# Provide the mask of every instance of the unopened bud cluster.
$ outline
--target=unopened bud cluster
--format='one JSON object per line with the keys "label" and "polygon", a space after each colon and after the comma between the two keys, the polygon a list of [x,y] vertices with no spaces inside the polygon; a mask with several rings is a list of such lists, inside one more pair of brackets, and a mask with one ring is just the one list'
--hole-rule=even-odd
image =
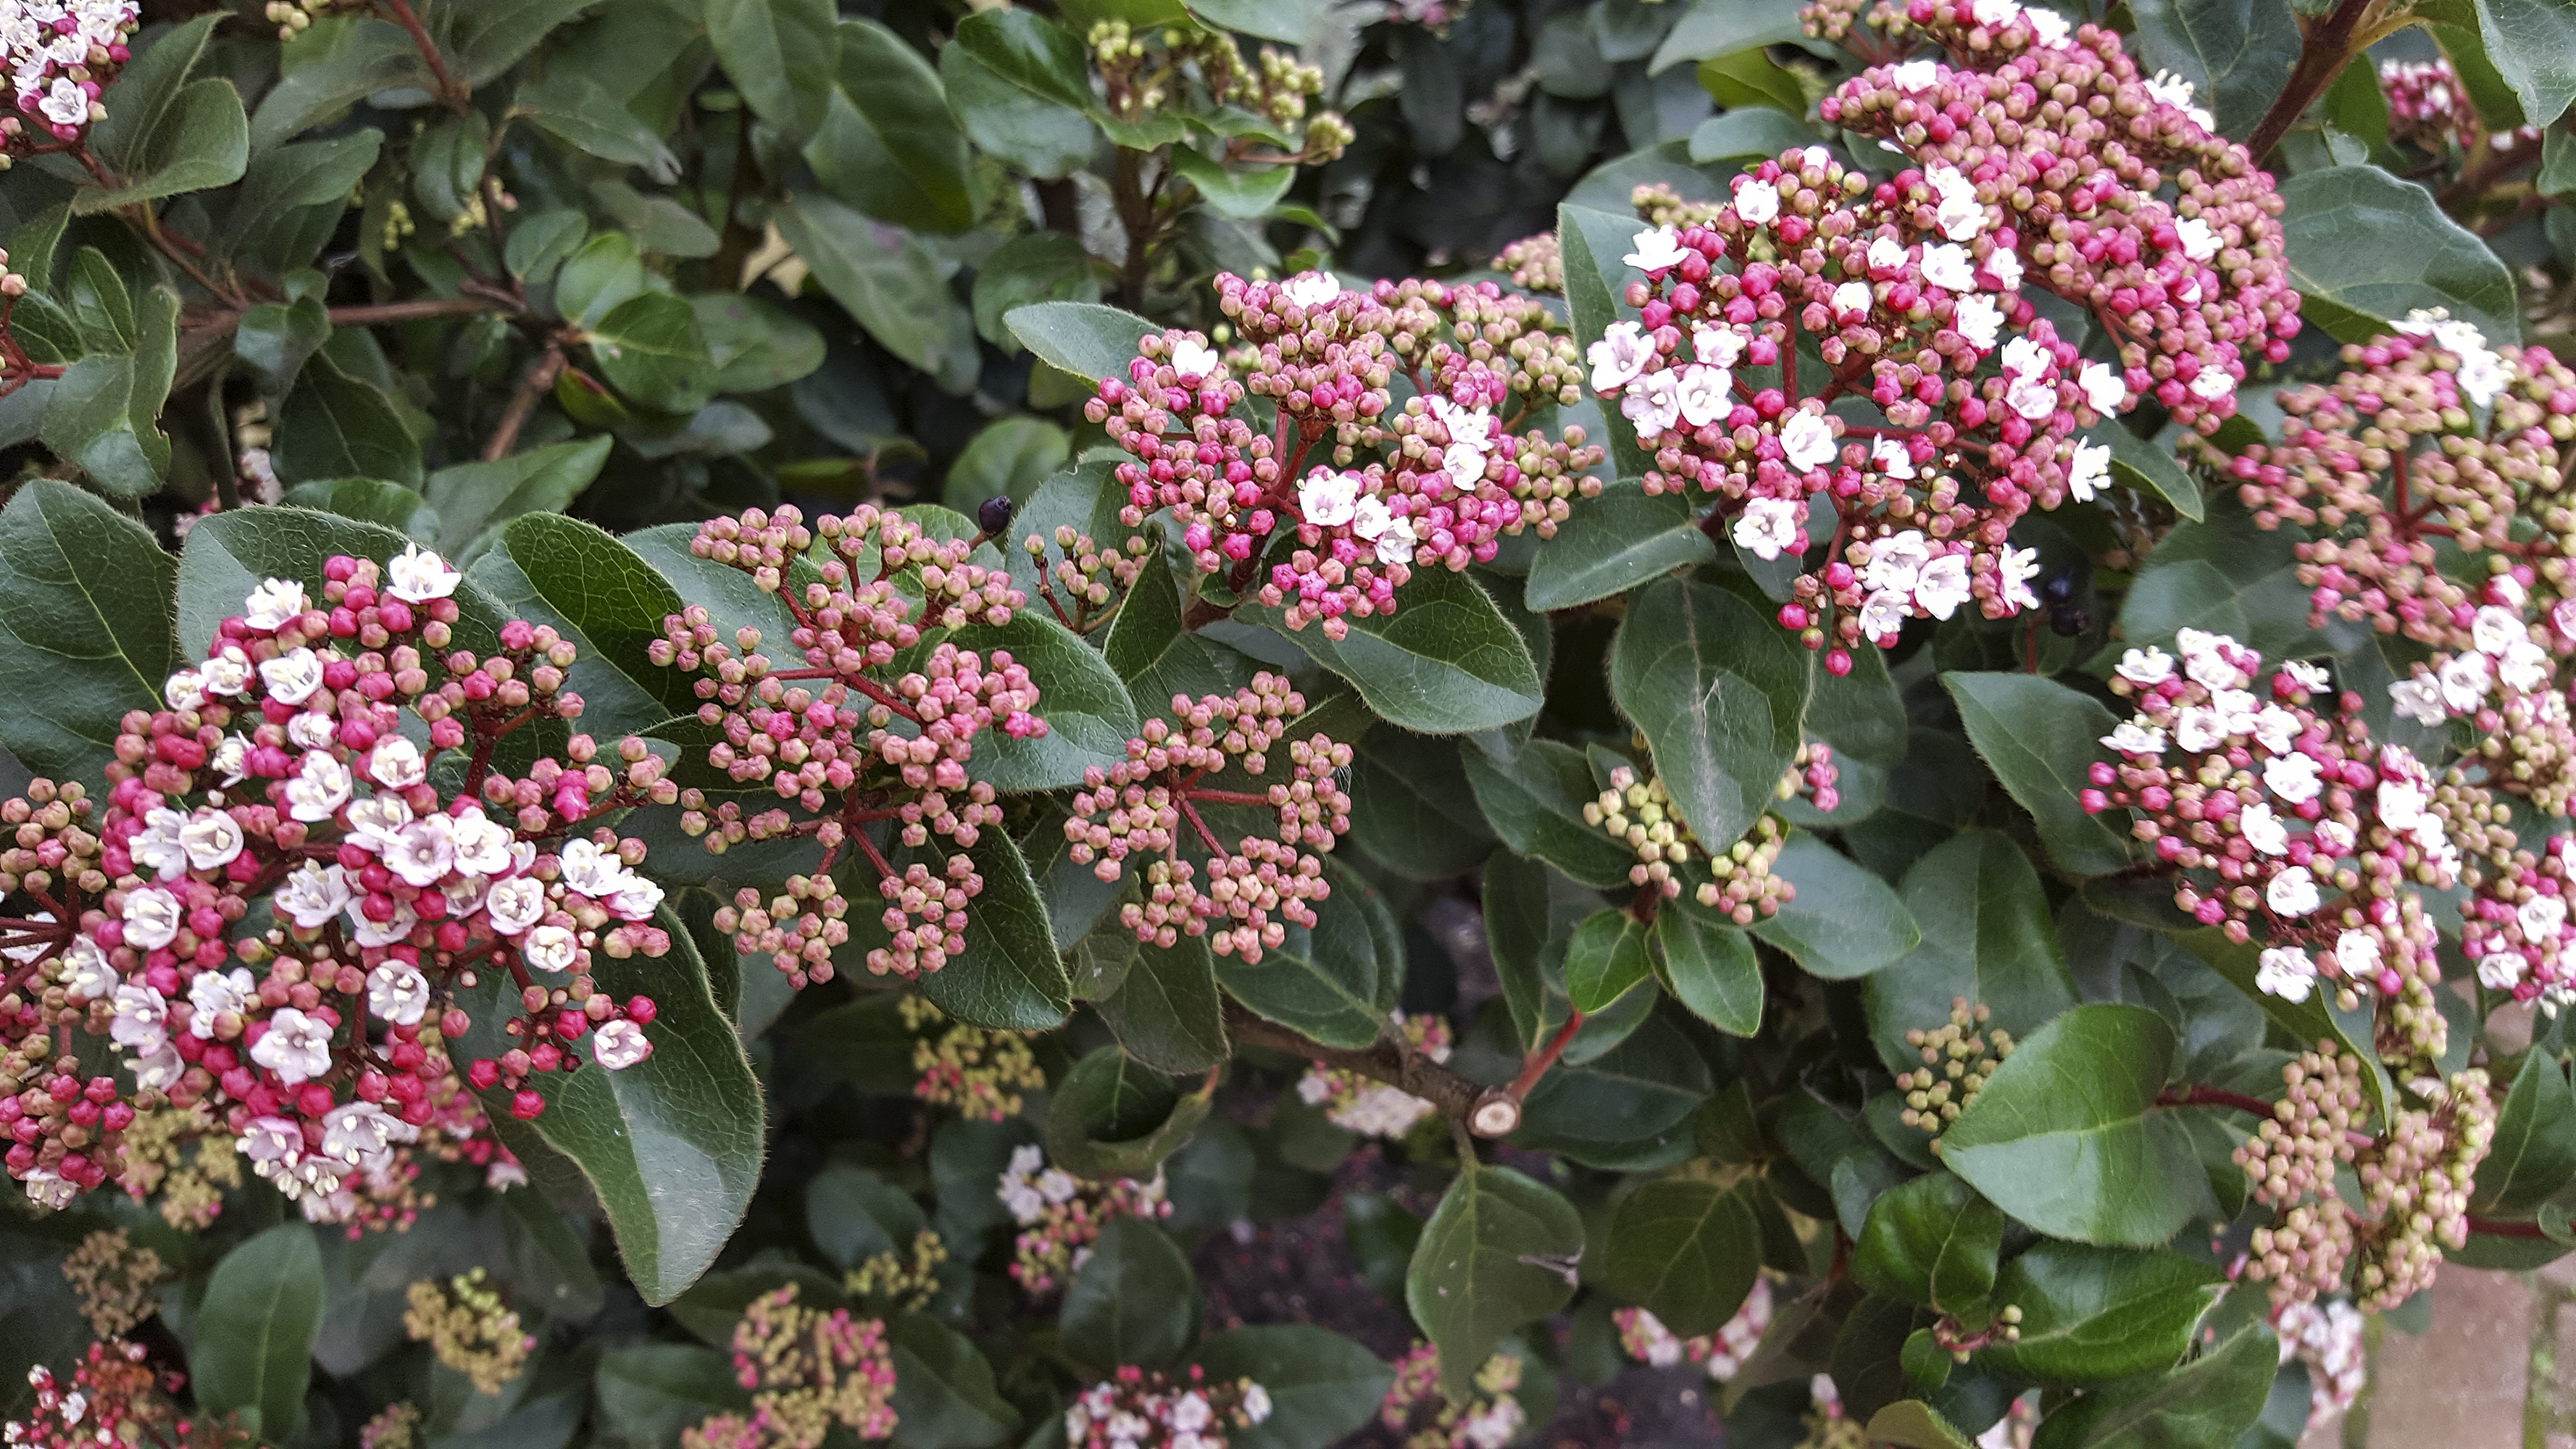
{"label": "unopened bud cluster", "polygon": [[1742,1307],[1716,1332],[1687,1339],[1678,1338],[1649,1309],[1622,1307],[1612,1313],[1622,1349],[1633,1360],[1658,1368],[1671,1367],[1685,1361],[1702,1365],[1711,1380],[1721,1383],[1731,1380],[1759,1345],[1773,1315],[1773,1295],[1768,1278],[1757,1277]]}
{"label": "unopened bud cluster", "polygon": [[683,1449],[816,1449],[838,1429],[864,1441],[891,1436],[898,1420],[891,1404],[896,1375],[882,1320],[856,1318],[845,1306],[826,1310],[799,1302],[800,1287],[792,1283],[754,1298],[735,1327],[732,1343],[736,1381],[753,1396],[750,1415],[721,1414],[682,1433]]}
{"label": "unopened bud cluster", "polygon": [[869,1256],[844,1276],[844,1291],[856,1300],[882,1300],[900,1311],[922,1311],[939,1292],[938,1269],[950,1259],[945,1244],[937,1232],[925,1227],[916,1233],[907,1253],[888,1251]]}
{"label": "unopened bud cluster", "polygon": [[[1631,766],[1612,767],[1608,789],[1582,807],[1585,822],[1617,838],[1639,857],[1629,873],[1632,884],[1651,889],[1667,900],[1678,898],[1688,883],[1698,905],[1726,911],[1738,925],[1751,925],[1796,897],[1794,884],[1770,872],[1787,839],[1785,826],[1774,815],[1759,816],[1745,837],[1713,851],[1696,837],[1680,814],[1661,778],[1641,779]],[[1777,789],[1782,800],[1810,791],[1817,808],[1830,812],[1839,802],[1830,748],[1817,742],[1804,745]]]}
{"label": "unopened bud cluster", "polygon": [[157,1311],[157,1290],[165,1265],[152,1249],[134,1244],[124,1229],[89,1232],[63,1262],[61,1272],[80,1300],[80,1310],[97,1339],[119,1339]]}
{"label": "unopened bud cluster", "polygon": [[1047,561],[1049,539],[1033,533],[1024,538],[1023,547],[1038,570],[1037,595],[1068,628],[1087,633],[1106,619],[1148,566],[1158,559],[1157,543],[1145,533],[1131,534],[1121,546],[1102,546],[1067,524],[1058,527],[1051,539],[1058,558],[1051,566]]}
{"label": "unopened bud cluster", "polygon": [[1463,1404],[1449,1400],[1441,1393],[1436,1350],[1429,1344],[1418,1344],[1394,1363],[1395,1377],[1379,1405],[1378,1423],[1400,1438],[1404,1449],[1500,1449],[1519,1437],[1528,1415],[1516,1396],[1524,1372],[1521,1358],[1507,1353],[1493,1353],[1473,1376],[1473,1392]]}
{"label": "unopened bud cluster", "polygon": [[183,1374],[153,1368],[144,1345],[112,1338],[91,1343],[66,1384],[41,1363],[28,1371],[30,1399],[25,1416],[0,1423],[0,1442],[32,1449],[118,1449],[147,1444],[174,1449],[252,1449],[256,1437],[238,1427],[230,1414],[183,1416],[171,1399],[186,1386]]}
{"label": "unopened bud cluster", "polygon": [[1941,1135],[1965,1111],[2015,1046],[2009,1032],[1990,1026],[1991,1008],[1954,997],[1947,1024],[1933,1029],[1907,1029],[1905,1044],[1920,1054],[1921,1067],[1898,1075],[1895,1083],[1905,1102],[1899,1117],[1903,1124],[1931,1135],[1930,1150],[1938,1155]]}
{"label": "unopened bud cluster", "polygon": [[427,1342],[440,1365],[466,1376],[478,1394],[496,1395],[522,1372],[535,1346],[535,1338],[523,1330],[520,1319],[485,1282],[485,1270],[477,1268],[444,1281],[424,1279],[411,1283],[406,1290],[405,1331],[412,1342]]}
{"label": "unopened bud cluster", "polygon": [[923,998],[907,994],[897,1006],[908,1029],[919,1034],[913,1049],[913,1070],[919,1074],[912,1095],[932,1105],[952,1108],[968,1119],[999,1122],[1020,1114],[1023,1091],[1041,1090],[1047,1085],[1025,1034],[950,1021],[938,1008]]}
{"label": "unopened bud cluster", "polygon": [[1103,1183],[1079,1180],[1062,1169],[1048,1166],[1042,1149],[1029,1144],[1016,1149],[995,1191],[1022,1230],[1016,1236],[1010,1274],[1030,1296],[1043,1296],[1068,1281],[1086,1259],[1107,1220],[1126,1215],[1158,1222],[1173,1212],[1160,1171],[1149,1183],[1122,1179]]}

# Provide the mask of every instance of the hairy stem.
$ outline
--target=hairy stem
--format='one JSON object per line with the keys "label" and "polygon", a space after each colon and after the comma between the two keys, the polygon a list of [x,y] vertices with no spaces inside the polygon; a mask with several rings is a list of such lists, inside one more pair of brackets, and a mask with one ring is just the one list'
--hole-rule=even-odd
{"label": "hairy stem", "polygon": [[2248,143],[2248,154],[2259,166],[2315,99],[2333,81],[2354,53],[2355,31],[2378,0],[2343,0],[2321,20],[2306,26],[2301,52],[2286,85],[2259,123]]}

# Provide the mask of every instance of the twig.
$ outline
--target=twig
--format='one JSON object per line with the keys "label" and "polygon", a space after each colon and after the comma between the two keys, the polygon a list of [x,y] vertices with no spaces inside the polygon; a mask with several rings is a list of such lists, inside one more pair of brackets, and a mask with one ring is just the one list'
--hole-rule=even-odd
{"label": "twig", "polygon": [[1485,1109],[1500,1092],[1468,1079],[1391,1039],[1383,1038],[1366,1048],[1357,1050],[1326,1047],[1290,1029],[1259,1017],[1230,999],[1225,1004],[1225,1024],[1235,1039],[1390,1084],[1426,1101],[1452,1119],[1465,1121],[1479,1137],[1505,1136],[1518,1125],[1518,1105],[1507,1098],[1508,1120]]}
{"label": "twig", "polygon": [[2315,99],[2339,74],[2354,52],[2354,31],[2377,0],[2342,0],[2328,15],[2305,30],[2301,52],[2287,83],[2250,137],[2247,148],[2253,162],[2259,166]]}
{"label": "twig", "polygon": [[407,31],[432,73],[441,101],[457,114],[464,115],[470,103],[469,91],[452,79],[436,44],[406,0],[385,0],[386,7],[396,22]]}
{"label": "twig", "polygon": [[498,461],[509,455],[521,430],[533,412],[540,396],[552,387],[567,362],[561,341],[552,341],[539,361],[524,375],[503,416],[483,450],[483,461]]}

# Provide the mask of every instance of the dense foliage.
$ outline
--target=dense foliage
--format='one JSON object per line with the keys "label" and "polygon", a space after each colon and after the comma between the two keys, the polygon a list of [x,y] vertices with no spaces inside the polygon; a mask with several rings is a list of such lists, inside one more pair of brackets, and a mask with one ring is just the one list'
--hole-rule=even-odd
{"label": "dense foliage", "polygon": [[[2099,16],[1991,0],[1369,0],[996,0],[275,0],[264,9],[0,0],[18,107],[0,123],[0,740],[12,777],[0,850],[0,1338],[12,1443],[1317,1448],[1346,1439],[1484,1449],[1541,1437],[1562,1388],[1636,1371],[1705,1390],[1663,1434],[1759,1445],[2282,1446],[2360,1393],[2373,1319],[2410,1320],[2446,1262],[2531,1268],[2575,1248],[2575,730],[2561,661],[2576,655],[2576,372],[2552,354],[2576,279],[2576,14],[2554,0],[2131,0]],[[1290,1232],[1322,1272],[1246,1295],[1233,1249]]]}

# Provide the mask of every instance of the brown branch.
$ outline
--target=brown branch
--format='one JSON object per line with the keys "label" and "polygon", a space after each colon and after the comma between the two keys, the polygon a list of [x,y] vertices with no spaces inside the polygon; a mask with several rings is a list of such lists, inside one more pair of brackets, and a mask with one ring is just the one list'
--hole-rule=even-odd
{"label": "brown branch", "polygon": [[407,31],[433,75],[440,100],[458,115],[465,114],[469,104],[469,91],[453,79],[436,44],[406,0],[384,0],[385,7],[395,21]]}
{"label": "brown branch", "polygon": [[498,461],[510,454],[519,433],[534,411],[539,397],[552,387],[566,364],[564,347],[560,341],[550,341],[541,359],[524,375],[503,416],[483,450],[483,461]]}
{"label": "brown branch", "polygon": [[2472,1216],[2467,1221],[2471,1233],[2511,1239],[2536,1240],[2549,1240],[2549,1234],[2536,1223],[2501,1222]]}
{"label": "brown branch", "polygon": [[1237,1040],[1387,1083],[1426,1101],[1452,1119],[1466,1122],[1479,1137],[1502,1137],[1516,1128],[1520,1118],[1518,1104],[1500,1089],[1485,1087],[1386,1037],[1366,1048],[1355,1050],[1328,1047],[1256,1015],[1230,999],[1225,1002],[1225,1025]]}
{"label": "brown branch", "polygon": [[2343,0],[2327,15],[2312,25],[2305,25],[2301,53],[2284,88],[2259,123],[2247,146],[2250,158],[2259,166],[2322,91],[2328,87],[2354,54],[2354,32],[2377,0]]}

